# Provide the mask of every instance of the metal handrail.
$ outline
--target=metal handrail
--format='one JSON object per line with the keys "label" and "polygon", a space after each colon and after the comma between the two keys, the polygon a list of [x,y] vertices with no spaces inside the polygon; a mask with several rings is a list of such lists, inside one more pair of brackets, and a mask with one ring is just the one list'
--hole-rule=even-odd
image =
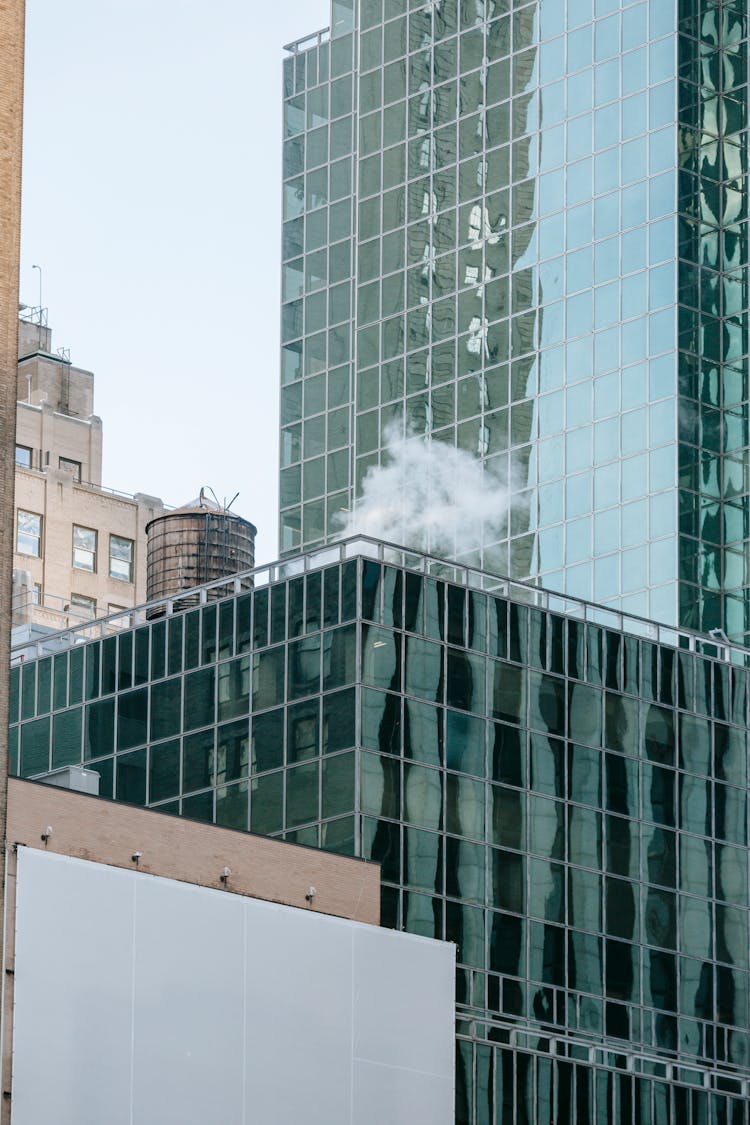
{"label": "metal handrail", "polygon": [[446,580],[468,588],[494,594],[550,612],[558,613],[585,623],[611,629],[671,647],[699,653],[720,660],[750,665],[750,648],[680,627],[675,627],[543,588],[533,583],[499,576],[479,569],[362,535],[358,535],[294,556],[194,587],[179,594],[158,599],[15,647],[12,651],[32,658],[108,634],[115,628],[122,628],[122,621],[127,615],[129,627],[144,624],[159,612],[168,617],[183,609],[208,602],[210,593],[223,590],[227,596],[246,590],[250,584],[259,587],[359,557],[398,566],[423,575]]}
{"label": "metal handrail", "polygon": [[315,45],[319,45],[327,40],[330,35],[330,27],[326,27],[283,46],[283,50],[293,54],[297,54],[301,48],[307,45],[306,49],[313,45],[313,41],[315,41]]}
{"label": "metal handrail", "polygon": [[[146,494],[140,493],[134,494],[89,481],[75,479],[73,474],[69,472],[74,486],[84,488],[90,491],[100,492],[123,500],[135,501],[137,497]],[[14,468],[23,472],[42,477],[46,475],[48,469],[55,466],[46,466],[41,469],[29,466],[22,465],[16,462]],[[173,507],[163,503],[159,497],[150,497],[160,501],[165,513],[171,512]]]}

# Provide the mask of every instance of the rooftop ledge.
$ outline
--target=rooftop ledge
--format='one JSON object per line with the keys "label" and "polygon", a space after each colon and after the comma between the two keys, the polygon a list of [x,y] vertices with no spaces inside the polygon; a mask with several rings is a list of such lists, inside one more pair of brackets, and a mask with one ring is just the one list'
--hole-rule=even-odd
{"label": "rooftop ledge", "polygon": [[257,588],[356,558],[362,558],[392,565],[471,589],[492,594],[544,610],[564,615],[574,620],[617,631],[674,648],[750,667],[750,649],[730,642],[724,637],[717,637],[669,626],[594,603],[548,590],[532,583],[509,579],[469,566],[360,535],[202,585],[175,596],[160,599],[48,635],[41,639],[13,646],[11,657],[12,663],[33,659],[146,623],[154,617],[154,610],[160,609],[166,618],[197,604],[208,604],[210,590],[215,598],[248,591],[248,579]]}
{"label": "rooftop ledge", "polygon": [[326,27],[318,31],[311,33],[300,39],[284,45],[283,50],[292,54],[296,54],[301,50],[310,48],[314,46],[318,46],[329,39],[330,35],[330,27]]}

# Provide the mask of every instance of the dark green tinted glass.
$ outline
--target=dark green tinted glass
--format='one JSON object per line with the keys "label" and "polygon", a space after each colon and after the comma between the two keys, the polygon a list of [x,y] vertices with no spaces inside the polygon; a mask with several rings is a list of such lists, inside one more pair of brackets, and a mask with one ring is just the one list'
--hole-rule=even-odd
{"label": "dark green tinted glass", "polygon": [[117,659],[117,637],[108,637],[102,643],[101,691],[103,695],[112,694],[117,688],[117,677],[116,673]]}
{"label": "dark green tinted glass", "polygon": [[50,710],[51,702],[51,698],[52,662],[51,658],[40,660],[38,664],[37,687],[37,714],[41,715],[46,713]]}
{"label": "dark green tinted glass", "polygon": [[207,725],[215,721],[215,668],[208,668],[185,676],[185,687],[183,707],[183,723],[186,730]]}
{"label": "dark green tinted glass", "polygon": [[118,800],[137,805],[145,805],[146,800],[147,774],[146,749],[118,756],[116,762],[116,795]]}
{"label": "dark green tinted glass", "polygon": [[150,738],[156,740],[178,734],[180,729],[181,714],[182,680],[177,678],[154,684],[151,689]]}
{"label": "dark green tinted glass", "polygon": [[167,664],[167,674],[171,676],[182,671],[183,661],[182,651],[183,647],[183,636],[184,620],[183,616],[179,615],[169,619]]}
{"label": "dark green tinted glass", "polygon": [[205,788],[213,783],[215,771],[214,752],[214,729],[187,736],[183,740],[182,792]]}
{"label": "dark green tinted glass", "polygon": [[251,786],[251,813],[250,826],[252,831],[261,834],[272,834],[281,830],[283,826],[283,775],[280,771],[253,779]]}
{"label": "dark green tinted glass", "polygon": [[247,719],[217,727],[217,782],[221,783],[234,780],[246,776],[249,768],[249,750],[250,742],[248,721]]}
{"label": "dark green tinted glass", "polygon": [[320,768],[319,763],[315,762],[295,767],[287,771],[286,780],[287,787],[286,796],[286,827],[293,827],[300,824],[317,819],[319,815],[319,798],[318,791]]}
{"label": "dark green tinted glass", "polygon": [[356,699],[354,689],[324,695],[322,703],[322,753],[331,753],[354,746],[356,734]]}
{"label": "dark green tinted glass", "polygon": [[217,610],[215,605],[204,607],[201,612],[201,663],[206,664],[211,662],[215,659],[217,650]]}
{"label": "dark green tinted glass", "polygon": [[148,693],[146,689],[141,689],[118,696],[118,750],[128,749],[146,742],[147,738],[147,723]]}
{"label": "dark green tinted glass", "polygon": [[214,814],[213,812],[214,796],[213,791],[194,795],[182,799],[182,815],[188,818],[212,823]]}
{"label": "dark green tinted glass", "polygon": [[354,810],[355,790],[355,755],[351,753],[326,759],[323,764],[322,787],[322,818],[334,817]]}
{"label": "dark green tinted glass", "polygon": [[113,754],[114,749],[114,718],[115,704],[113,699],[106,699],[86,706],[84,716],[84,760]]}
{"label": "dark green tinted glass", "polygon": [[48,716],[23,724],[21,728],[20,761],[20,772],[22,777],[28,777],[50,770],[50,720]]}
{"label": "dark green tinted glass", "polygon": [[220,786],[216,791],[216,823],[225,827],[247,830],[248,825],[248,811],[249,803],[248,796],[249,790],[247,781],[243,781],[236,784],[225,786]]}
{"label": "dark green tinted glass", "polygon": [[317,756],[320,752],[319,734],[320,712],[320,703],[319,698],[294,705],[289,707],[287,713],[287,761],[291,763]]}
{"label": "dark green tinted glass", "polygon": [[180,793],[180,743],[178,739],[156,745],[151,748],[149,758],[149,802],[154,802],[175,796]]}
{"label": "dark green tinted glass", "polygon": [[199,663],[200,623],[200,610],[193,610],[185,615],[184,638],[184,664],[186,669],[196,668]]}
{"label": "dark green tinted glass", "polygon": [[166,621],[161,621],[153,625],[151,629],[151,645],[150,676],[152,680],[160,679],[166,675]]}
{"label": "dark green tinted glass", "polygon": [[135,651],[134,674],[134,683],[137,685],[147,683],[149,678],[149,650],[150,632],[148,628],[141,628],[135,631]]}
{"label": "dark green tinted glass", "polygon": [[277,709],[258,715],[253,716],[251,727],[252,747],[251,772],[261,772],[282,767],[284,759],[284,709]]}
{"label": "dark green tinted glass", "polygon": [[[19,717],[20,687],[20,669],[17,667],[13,667],[10,673],[10,694],[9,721],[13,723],[17,722]],[[61,702],[58,702],[58,697],[56,694],[55,706],[64,706],[67,686],[65,678],[67,662],[65,658],[57,658],[63,666],[63,691],[61,695]]]}
{"label": "dark green tinted glass", "polygon": [[22,668],[22,693],[21,718],[25,719],[33,717],[36,711],[36,682],[37,666],[35,662],[26,664]]}
{"label": "dark green tinted glass", "polygon": [[118,639],[118,690],[125,690],[133,685],[133,632],[124,632]]}
{"label": "dark green tinted glass", "polygon": [[[233,718],[248,712],[250,693],[250,657],[245,657],[218,665],[218,715],[219,721]],[[205,705],[202,709],[203,718],[200,724],[196,721],[198,709],[191,702],[189,706],[191,722],[186,721],[186,727],[199,725],[212,720],[204,716],[210,712]]]}

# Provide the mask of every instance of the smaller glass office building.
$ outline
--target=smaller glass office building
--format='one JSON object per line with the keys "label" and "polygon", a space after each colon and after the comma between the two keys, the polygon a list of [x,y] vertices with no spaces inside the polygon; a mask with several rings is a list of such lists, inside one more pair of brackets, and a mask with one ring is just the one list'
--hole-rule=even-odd
{"label": "smaller glass office building", "polygon": [[92,640],[83,629],[46,642],[49,649],[13,668],[12,761],[24,777],[74,762],[98,770],[103,795],[381,861],[384,923],[458,945],[457,1122],[732,1122],[750,1122],[750,905],[748,875],[748,672],[745,652],[479,573],[359,539],[256,572],[255,588],[179,613],[179,602],[149,607],[151,618]]}

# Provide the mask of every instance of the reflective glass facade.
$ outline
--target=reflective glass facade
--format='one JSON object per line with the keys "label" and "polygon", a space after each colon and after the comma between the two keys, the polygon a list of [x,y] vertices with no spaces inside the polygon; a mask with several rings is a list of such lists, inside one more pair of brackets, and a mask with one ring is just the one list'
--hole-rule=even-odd
{"label": "reflective glass facade", "polygon": [[747,395],[747,5],[716,0],[532,0],[336,1],[330,40],[293,45],[285,63],[284,280],[282,386],[281,550],[289,553],[335,537],[337,513],[352,506],[368,469],[382,461],[388,432],[414,432],[464,448],[513,485],[515,501],[506,539],[485,544],[474,564],[673,624],[722,629],[738,641],[747,635]]}
{"label": "reflective glass facade", "polygon": [[567,605],[484,575],[358,541],[268,569],[264,586],[33,659],[13,669],[11,744],[14,768],[27,777],[52,767],[81,762],[101,773],[103,795],[377,860],[383,865],[383,923],[458,944],[457,1122],[484,1125],[517,1122],[747,1123],[750,1119],[750,914],[748,859],[748,672],[740,652],[571,602]]}

